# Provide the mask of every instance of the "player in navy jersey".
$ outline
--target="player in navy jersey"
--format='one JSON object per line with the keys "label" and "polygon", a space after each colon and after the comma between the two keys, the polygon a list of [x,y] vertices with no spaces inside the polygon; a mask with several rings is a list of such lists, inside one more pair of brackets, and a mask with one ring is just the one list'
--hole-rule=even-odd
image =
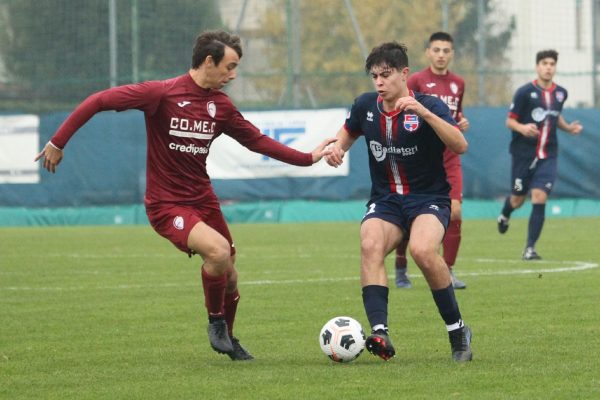
{"label": "player in navy jersey", "polygon": [[[451,72],[448,68],[454,53],[452,36],[445,32],[434,32],[429,39],[429,44],[426,50],[426,55],[430,63],[428,67],[411,75],[408,80],[407,86],[414,91],[435,96],[439,98],[448,105],[452,116],[463,134],[469,127],[469,122],[462,113],[462,102],[465,89],[465,84],[463,78]],[[466,289],[466,284],[455,276],[453,270],[461,240],[462,212],[462,170],[460,156],[447,148],[444,153],[444,165],[450,186],[451,210],[450,222],[443,240],[443,256],[450,270],[453,285],[454,289]],[[407,241],[405,240],[397,247],[395,264],[396,270],[396,287],[401,288],[411,288],[412,284],[407,274],[407,262],[406,253]]]}
{"label": "player in navy jersey", "polygon": [[63,156],[63,150],[72,135],[94,115],[100,111],[138,109],[144,112],[147,132],[147,184],[145,203],[148,218],[156,232],[171,241],[176,247],[189,255],[198,254],[203,260],[201,271],[205,302],[209,317],[208,334],[211,347],[217,352],[227,354],[233,360],[252,360],[252,356],[233,335],[233,328],[239,297],[234,244],[206,170],[206,162],[211,144],[222,133],[227,134],[249,149],[287,163],[300,166],[310,166],[330,151],[324,148],[336,139],[326,140],[310,153],[299,152],[264,135],[253,125],[245,120],[221,88],[236,77],[236,69],[243,54],[239,37],[222,31],[209,31],[198,35],[193,49],[191,69],[186,74],[163,81],[152,81],[116,87],[93,94],[81,103],[60,127],[36,158],[43,159],[43,167],[54,173]]}
{"label": "player in navy jersey", "polygon": [[506,122],[507,127],[512,131],[512,139],[510,145],[510,152],[512,156],[511,180],[512,184],[512,194],[507,197],[497,221],[499,232],[503,234],[508,230],[511,213],[523,205],[527,194],[531,192],[532,211],[529,218],[527,240],[522,260],[538,260],[542,258],[535,249],[535,245],[540,236],[545,218],[545,205],[554,185],[557,172],[557,160],[558,148],[557,127],[573,135],[579,135],[584,127],[577,121],[567,123],[561,114],[565,102],[568,96],[567,90],[553,82],[558,56],[556,50],[544,50],[537,53],[536,62],[537,79],[519,88],[515,93]]}
{"label": "player in navy jersey", "polygon": [[448,107],[438,98],[412,92],[407,86],[409,68],[405,45],[389,41],[374,48],[366,59],[365,68],[372,78],[376,91],[360,95],[355,101],[343,127],[337,133],[338,141],[330,146],[332,153],[325,156],[327,163],[337,168],[343,161],[344,155],[359,137],[363,136],[367,144],[372,190],[360,231],[361,263],[361,280],[363,303],[372,331],[366,342],[367,350],[387,361],[396,354],[388,332],[388,280],[384,262],[385,258],[405,238],[409,239],[409,250],[426,279],[449,334],[453,359],[460,362],[472,360],[471,331],[463,322],[455,296],[448,268],[438,251],[450,216],[449,188],[443,163],[443,152],[446,147],[457,153],[465,152],[468,145],[451,116]]}

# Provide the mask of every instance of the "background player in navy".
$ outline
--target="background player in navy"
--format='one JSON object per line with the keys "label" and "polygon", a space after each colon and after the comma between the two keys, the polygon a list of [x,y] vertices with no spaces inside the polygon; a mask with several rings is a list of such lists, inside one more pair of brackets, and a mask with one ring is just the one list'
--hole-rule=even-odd
{"label": "background player in navy", "polygon": [[573,135],[578,135],[582,130],[582,125],[577,121],[567,123],[562,116],[561,112],[568,95],[567,90],[553,82],[558,56],[556,50],[544,50],[537,53],[536,62],[537,79],[519,88],[515,93],[506,123],[507,127],[512,131],[512,140],[510,144],[510,152],[512,156],[512,194],[507,197],[498,220],[498,231],[505,234],[509,226],[508,222],[512,212],[524,203],[527,193],[531,191],[532,209],[529,220],[526,246],[522,256],[523,260],[536,260],[541,258],[534,248],[541,233],[545,218],[545,205],[549,195],[553,188],[557,172],[557,160],[558,148],[557,127]]}
{"label": "background player in navy", "polygon": [[63,157],[63,150],[72,135],[96,113],[107,110],[139,109],[145,113],[148,146],[147,155],[147,187],[145,197],[145,206],[150,223],[157,232],[168,239],[179,249],[189,254],[198,254],[204,259],[201,269],[206,308],[209,316],[208,334],[210,343],[215,351],[228,354],[232,360],[248,360],[253,358],[240,344],[232,332],[239,297],[234,244],[206,170],[206,161],[212,141],[224,132],[251,150],[294,165],[309,166],[320,160],[325,153],[324,148],[335,139],[326,140],[311,153],[303,153],[290,148],[264,135],[253,125],[244,119],[226,94],[219,90],[236,76],[236,69],[243,54],[239,37],[222,31],[202,33],[197,37],[192,56],[192,66],[188,73],[165,81],[154,81],[116,87],[93,94],[81,103],[60,127],[36,158],[43,158],[43,167],[53,173]]}
{"label": "background player in navy", "polygon": [[466,152],[467,143],[450,115],[448,107],[438,98],[411,92],[407,86],[409,70],[406,46],[391,41],[374,48],[366,60],[365,69],[372,77],[376,92],[365,93],[355,100],[345,124],[337,134],[338,141],[331,146],[332,153],[325,156],[328,163],[335,167],[341,165],[345,153],[360,136],[364,136],[367,145],[372,186],[371,195],[360,229],[361,247],[361,284],[364,307],[373,332],[365,341],[368,351],[386,360],[396,355],[388,333],[388,281],[384,263],[385,258],[405,238],[409,238],[409,250],[431,288],[434,300],[448,330],[454,361],[470,361],[472,357],[470,345],[471,331],[463,322],[455,296],[448,268],[438,251],[449,220],[450,210],[449,188],[443,164],[443,152],[446,146],[457,153]]}
{"label": "background player in navy", "polygon": [[[407,84],[409,89],[438,97],[449,107],[452,116],[463,134],[469,127],[469,122],[462,113],[462,102],[465,89],[464,79],[448,70],[449,65],[453,58],[454,53],[452,36],[445,32],[436,32],[429,37],[429,44],[426,50],[426,55],[430,63],[428,67],[421,71],[411,74]],[[450,221],[443,242],[443,257],[450,270],[453,285],[454,289],[466,289],[466,284],[455,276],[453,270],[461,240],[462,213],[461,209],[463,181],[460,156],[447,148],[444,153],[444,166],[446,170],[447,180],[450,185],[451,211]],[[397,247],[395,264],[396,268],[396,286],[400,288],[410,288],[412,285],[407,275],[406,240]]]}

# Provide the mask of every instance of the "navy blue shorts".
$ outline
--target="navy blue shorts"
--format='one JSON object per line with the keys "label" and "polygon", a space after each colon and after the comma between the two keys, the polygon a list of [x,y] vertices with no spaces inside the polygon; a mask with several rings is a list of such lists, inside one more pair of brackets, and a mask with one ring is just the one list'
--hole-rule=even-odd
{"label": "navy blue shorts", "polygon": [[552,191],[557,175],[557,158],[537,159],[532,160],[512,157],[512,195],[522,196],[527,194],[529,190],[534,188],[544,190],[548,195]]}
{"label": "navy blue shorts", "polygon": [[370,201],[367,205],[367,212],[363,218],[362,222],[372,218],[378,218],[399,226],[408,240],[410,229],[412,223],[417,216],[424,214],[434,214],[442,224],[445,230],[447,228],[450,218],[450,208],[451,202],[449,196],[413,194],[403,195],[392,193],[373,201]]}

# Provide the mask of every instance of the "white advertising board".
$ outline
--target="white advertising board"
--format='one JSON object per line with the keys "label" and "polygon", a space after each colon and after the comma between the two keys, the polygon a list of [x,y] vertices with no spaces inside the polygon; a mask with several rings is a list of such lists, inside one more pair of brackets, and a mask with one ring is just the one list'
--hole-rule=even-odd
{"label": "white advertising board", "polygon": [[39,118],[35,115],[12,115],[8,116],[0,116],[0,184],[18,184],[26,183],[28,184],[39,183],[40,179],[38,163],[33,162],[35,157],[39,151]]}
{"label": "white advertising board", "polygon": [[[343,165],[337,168],[331,167],[323,160],[309,167],[300,167],[286,164],[253,152],[244,147],[224,133],[211,144],[210,155],[207,162],[208,175],[213,179],[252,179],[263,178],[347,176],[349,172],[349,154],[346,154]],[[334,137],[337,132],[343,125],[348,111],[340,107],[339,109],[282,111],[248,112],[243,113],[244,118],[251,122],[265,134],[276,140],[297,150],[308,152],[312,151],[316,146],[328,137]]]}

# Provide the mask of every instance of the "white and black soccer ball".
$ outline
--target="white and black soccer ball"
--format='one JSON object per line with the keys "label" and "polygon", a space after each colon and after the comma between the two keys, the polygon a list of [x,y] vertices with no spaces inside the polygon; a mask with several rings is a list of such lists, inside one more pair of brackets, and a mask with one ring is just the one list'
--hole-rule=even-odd
{"label": "white and black soccer ball", "polygon": [[331,319],[322,327],[319,337],[319,343],[322,350],[330,359],[336,362],[349,362],[355,360],[364,350],[366,337],[360,323],[351,317],[340,316]]}

